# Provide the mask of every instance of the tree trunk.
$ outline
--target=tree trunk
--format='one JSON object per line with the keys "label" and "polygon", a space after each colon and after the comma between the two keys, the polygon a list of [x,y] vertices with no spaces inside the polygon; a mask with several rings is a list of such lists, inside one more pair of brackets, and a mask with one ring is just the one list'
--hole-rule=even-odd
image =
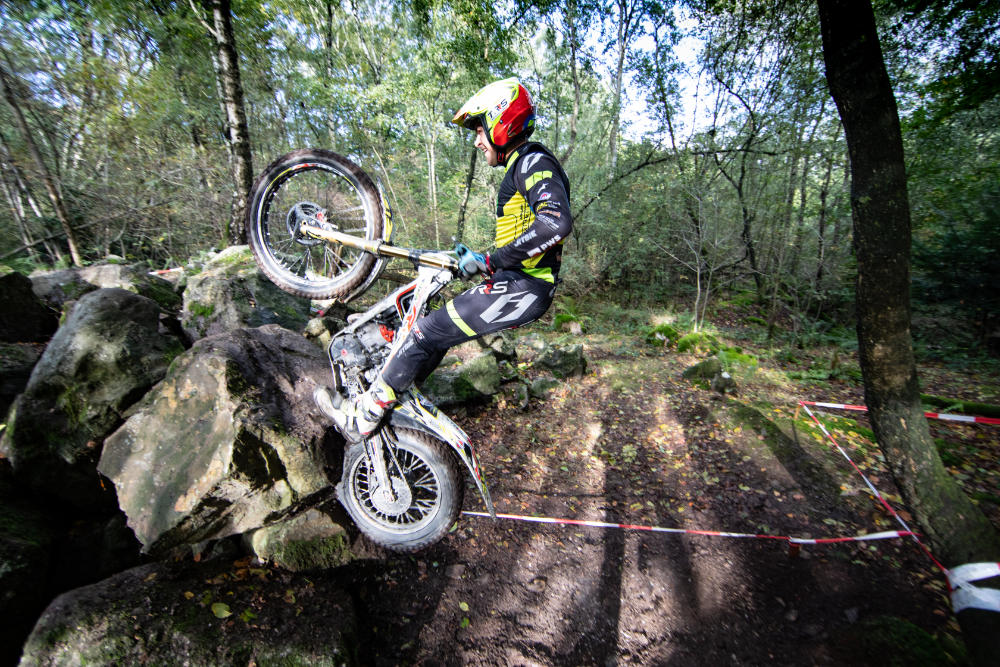
{"label": "tree trunk", "polygon": [[228,241],[232,244],[246,244],[245,214],[246,204],[253,181],[253,170],[251,148],[235,39],[233,30],[230,0],[202,0],[204,6],[211,14],[211,31],[215,47],[214,60],[226,121],[227,137],[233,181],[233,190],[230,222],[228,228]]}
{"label": "tree trunk", "polygon": [[567,4],[565,15],[565,19],[569,32],[568,39],[570,51],[570,59],[571,77],[573,84],[574,95],[573,100],[573,112],[570,120],[569,137],[569,144],[560,159],[561,163],[566,163],[576,146],[578,120],[581,101],[581,88],[578,71],[578,34],[576,22],[578,13],[576,0],[571,0]]}
{"label": "tree trunk", "polygon": [[466,176],[464,192],[459,211],[456,233],[456,242],[461,243],[463,239],[467,207],[471,191],[471,186],[475,173],[478,154],[478,150],[473,148],[470,153],[470,161],[468,170]]}
{"label": "tree trunk", "polygon": [[818,219],[816,267],[814,285],[815,290],[821,290],[824,271],[827,232],[826,228],[828,209],[827,200],[831,184],[834,158],[831,154],[827,159],[825,174],[819,195],[819,210]]}
{"label": "tree trunk", "polygon": [[638,23],[637,18],[638,2],[627,0],[616,0],[615,5],[617,12],[617,41],[618,49],[614,81],[615,90],[613,100],[612,118],[609,136],[609,167],[608,180],[613,180],[617,167],[619,134],[620,130],[621,101],[623,82],[625,58],[632,38]]}
{"label": "tree trunk", "polygon": [[[874,432],[897,484],[939,558],[949,568],[971,562],[1000,561],[1000,536],[982,513],[971,503],[941,463],[923,416],[910,331],[909,272],[911,231],[902,139],[897,108],[879,44],[870,0],[818,0],[828,83],[843,122],[851,161],[852,181],[851,194],[858,273],[856,289],[860,363]],[[969,609],[957,614],[974,662],[993,665],[1000,650],[1000,613]]]}
{"label": "tree trunk", "polygon": [[20,104],[14,89],[14,84],[5,69],[0,66],[0,85],[2,85],[4,96],[13,114],[24,141],[41,176],[55,213],[66,236],[71,257],[75,266],[82,266],[82,259],[78,249],[78,245],[75,233],[70,222],[69,216],[58,187],[35,141],[21,109]]}
{"label": "tree trunk", "polygon": [[431,216],[433,225],[435,241],[435,247],[440,248],[441,246],[438,213],[438,207],[436,177],[436,168],[435,135],[431,134],[425,148],[428,162],[428,197],[431,210]]}

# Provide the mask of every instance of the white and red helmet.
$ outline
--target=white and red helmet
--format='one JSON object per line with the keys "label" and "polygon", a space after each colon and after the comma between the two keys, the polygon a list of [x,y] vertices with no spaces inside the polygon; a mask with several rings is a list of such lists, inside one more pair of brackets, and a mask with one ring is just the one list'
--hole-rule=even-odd
{"label": "white and red helmet", "polygon": [[477,125],[482,125],[492,146],[501,153],[519,141],[528,138],[535,129],[535,109],[527,90],[516,78],[507,78],[487,85],[474,94],[460,109],[451,121],[474,131]]}

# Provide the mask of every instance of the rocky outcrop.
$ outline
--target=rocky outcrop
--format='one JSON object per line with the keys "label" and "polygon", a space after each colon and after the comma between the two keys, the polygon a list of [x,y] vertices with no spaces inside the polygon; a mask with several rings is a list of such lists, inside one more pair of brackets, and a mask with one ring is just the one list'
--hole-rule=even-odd
{"label": "rocky outcrop", "polygon": [[9,466],[0,459],[0,502],[3,512],[0,528],[0,616],[5,621],[0,624],[0,664],[14,664],[20,655],[19,648],[29,633],[35,618],[44,608],[47,601],[45,582],[55,536],[47,516],[41,511],[20,499],[11,483]]}
{"label": "rocky outcrop", "polygon": [[550,371],[556,377],[562,379],[585,374],[587,364],[582,345],[577,343],[566,345],[562,345],[550,343],[537,334],[530,334],[517,339],[517,347],[520,353],[518,358],[534,367]]}
{"label": "rocky outcrop", "polygon": [[161,553],[172,548],[250,531],[276,522],[297,508],[309,495],[331,490],[325,470],[327,463],[338,464],[343,445],[313,404],[311,393],[316,384],[329,382],[329,369],[323,352],[300,335],[273,324],[254,329],[240,329],[201,340],[174,362],[166,379],[144,398],[120,429],[107,438],[98,468],[116,486],[119,503],[137,537],[148,552]]}
{"label": "rocky outcrop", "polygon": [[345,320],[330,316],[324,316],[311,319],[307,324],[303,332],[306,338],[313,342],[325,352],[328,348],[334,334],[346,325]]}
{"label": "rocky outcrop", "polygon": [[282,521],[245,534],[243,540],[244,545],[259,561],[270,563],[291,571],[302,571],[316,569],[326,569],[342,565],[352,559],[347,532],[344,526],[349,520],[334,499],[328,501],[289,517]]}
{"label": "rocky outcrop", "polygon": [[0,277],[0,342],[15,343],[42,342],[48,340],[58,327],[58,318],[55,311],[45,306],[33,291],[31,280],[16,271]]}
{"label": "rocky outcrop", "polygon": [[549,370],[557,378],[563,379],[576,376],[583,376],[586,372],[587,363],[583,351],[582,344],[572,344],[565,346],[549,346],[534,361],[534,366]]}
{"label": "rocky outcrop", "polygon": [[30,277],[34,292],[43,302],[60,311],[65,304],[75,301],[84,295],[100,288],[83,280],[76,269],[65,269],[61,270],[38,272],[32,273]]}
{"label": "rocky outcrop", "polygon": [[19,481],[39,493],[88,506],[108,500],[94,468],[104,437],[121,423],[125,411],[163,377],[171,360],[184,349],[180,341],[160,327],[160,309],[154,301],[119,288],[101,289],[81,297],[36,364],[25,389],[12,406],[0,444],[0,452],[10,460]]}
{"label": "rocky outcrop", "polygon": [[[500,371],[496,357],[487,351],[467,361],[444,366],[434,371],[423,383],[422,390],[434,403],[441,407],[458,404],[485,400],[491,397],[499,391],[501,379]],[[459,357],[451,357],[457,362]]]}
{"label": "rocky outcrop", "polygon": [[252,328],[267,324],[277,324],[295,331],[302,331],[309,318],[309,302],[281,291],[257,270],[248,246],[233,246],[214,256],[197,275],[189,276],[184,294],[181,320],[186,332],[193,340],[243,327]]}
{"label": "rocky outcrop", "polygon": [[46,608],[25,645],[20,665],[240,665],[357,665],[357,616],[349,595],[334,582],[319,581],[299,600],[284,581],[276,580],[272,571],[227,561],[199,566],[172,562],[148,564],[122,572],[106,580],[61,594]]}
{"label": "rocky outcrop", "polygon": [[156,302],[165,312],[176,313],[181,305],[181,298],[171,283],[157,276],[149,275],[144,267],[119,264],[100,264],[77,269],[70,269],[32,274],[31,280],[35,294],[45,302],[58,309],[90,292],[103,288],[119,288],[148,298]]}

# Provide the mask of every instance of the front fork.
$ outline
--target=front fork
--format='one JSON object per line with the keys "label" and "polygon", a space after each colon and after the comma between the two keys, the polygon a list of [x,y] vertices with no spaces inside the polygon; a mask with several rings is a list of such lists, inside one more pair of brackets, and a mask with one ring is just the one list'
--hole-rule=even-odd
{"label": "front fork", "polygon": [[385,459],[385,453],[389,452],[391,456],[395,458],[391,444],[385,434],[383,429],[379,429],[375,434],[364,440],[364,446],[370,469],[376,481],[377,491],[388,495],[391,501],[396,501],[397,497],[392,485]]}

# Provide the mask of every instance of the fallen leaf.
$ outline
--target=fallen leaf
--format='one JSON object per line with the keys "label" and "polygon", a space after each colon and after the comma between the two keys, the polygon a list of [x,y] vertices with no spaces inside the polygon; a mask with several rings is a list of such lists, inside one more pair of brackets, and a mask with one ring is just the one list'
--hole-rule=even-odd
{"label": "fallen leaf", "polygon": [[217,602],[212,604],[211,607],[212,613],[218,618],[226,618],[232,614],[232,613],[228,605],[224,603]]}

